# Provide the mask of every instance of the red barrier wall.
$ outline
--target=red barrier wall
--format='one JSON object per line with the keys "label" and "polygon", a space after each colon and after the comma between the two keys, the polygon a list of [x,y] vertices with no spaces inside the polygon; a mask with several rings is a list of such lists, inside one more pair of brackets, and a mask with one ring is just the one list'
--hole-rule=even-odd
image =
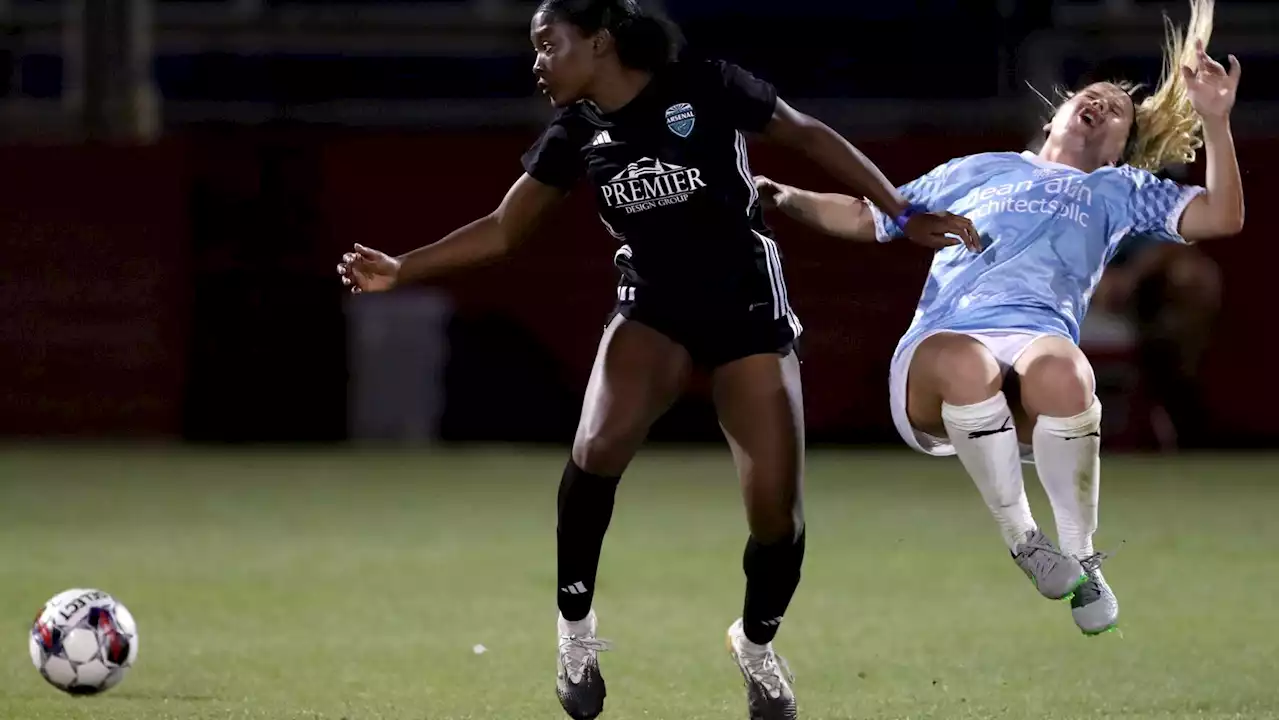
{"label": "red barrier wall", "polygon": [[0,435],[92,434],[97,435],[176,435],[180,422],[183,372],[188,325],[186,275],[187,232],[186,171],[176,148],[75,148],[2,148],[0,152],[0,376]]}
{"label": "red barrier wall", "polygon": [[[341,295],[332,271],[339,254],[356,241],[397,253],[430,240],[490,210],[520,171],[518,157],[531,137],[528,133],[375,134],[238,128],[195,133],[148,148],[0,148],[0,307],[0,434],[180,434],[192,412],[241,412],[250,399],[254,417],[271,426],[324,415],[340,431],[342,401],[332,384],[342,380]],[[778,218],[772,218],[780,233],[792,303],[804,321],[808,420],[816,435],[891,437],[886,386],[888,356],[912,313],[928,261],[928,252],[907,245],[857,246],[809,234]],[[599,224],[587,193],[578,191],[540,234],[505,264],[468,273],[447,282],[463,312],[493,311],[513,317],[556,355],[565,385],[582,388],[613,293],[612,240]],[[1214,424],[1242,436],[1274,439],[1278,424],[1269,404],[1278,360],[1272,339],[1277,219],[1270,201],[1277,196],[1276,139],[1241,140],[1249,215],[1243,236],[1205,246],[1224,271],[1224,311],[1205,372]],[[958,154],[1019,147],[1019,136],[912,137],[861,145],[891,178],[903,182]],[[836,188],[813,168],[767,147],[752,148],[754,170],[817,189]]]}

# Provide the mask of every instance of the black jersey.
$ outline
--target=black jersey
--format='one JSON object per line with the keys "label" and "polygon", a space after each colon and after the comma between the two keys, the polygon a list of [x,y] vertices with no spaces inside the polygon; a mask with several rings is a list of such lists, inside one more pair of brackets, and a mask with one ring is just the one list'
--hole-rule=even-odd
{"label": "black jersey", "polygon": [[692,297],[754,295],[759,287],[771,288],[773,302],[782,313],[786,297],[777,250],[763,217],[748,160],[743,132],[760,132],[770,120],[778,97],[772,86],[730,63],[698,60],[676,62],[659,71],[628,105],[607,114],[587,100],[561,110],[523,158],[524,170],[537,180],[567,190],[585,176],[593,189],[603,224],[620,243],[614,255],[625,285]]}

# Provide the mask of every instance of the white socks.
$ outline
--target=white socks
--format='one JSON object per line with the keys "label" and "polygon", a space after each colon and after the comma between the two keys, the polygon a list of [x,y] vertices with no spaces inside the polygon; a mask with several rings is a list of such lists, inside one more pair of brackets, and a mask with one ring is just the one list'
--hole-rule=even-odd
{"label": "white socks", "polygon": [[[1011,412],[1003,393],[998,393],[991,398],[973,405],[958,406],[942,403],[942,416],[949,438],[961,462],[975,483],[995,519],[1010,550],[1025,540],[1025,533],[1038,528],[1031,514],[1024,487],[1018,441]],[[1055,510],[1059,503],[1054,500]]]}
{"label": "white socks", "polygon": [[1060,546],[1064,553],[1081,559],[1093,554],[1092,537],[1098,526],[1100,427],[1102,410],[1100,402],[1095,397],[1092,404],[1084,413],[1069,418],[1039,417],[1033,432],[1033,446],[1037,471],[1054,511]]}

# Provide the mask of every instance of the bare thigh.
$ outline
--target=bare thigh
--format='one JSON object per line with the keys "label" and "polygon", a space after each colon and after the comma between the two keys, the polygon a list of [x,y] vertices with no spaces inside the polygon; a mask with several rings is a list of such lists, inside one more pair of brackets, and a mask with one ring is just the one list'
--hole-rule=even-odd
{"label": "bare thigh", "polygon": [[617,315],[606,329],[601,341],[586,392],[572,453],[573,460],[582,469],[597,475],[617,476],[623,473],[647,435],[652,424],[665,412],[684,390],[692,365],[688,352],[680,345],[648,326]]}
{"label": "bare thigh", "polygon": [[992,397],[1001,390],[1004,380],[1003,373],[996,359],[982,343],[972,337],[957,333],[939,333],[928,337],[917,346],[910,363],[907,384],[907,414],[913,428],[937,437],[946,437],[941,411],[944,402],[954,405],[967,405],[979,403]]}

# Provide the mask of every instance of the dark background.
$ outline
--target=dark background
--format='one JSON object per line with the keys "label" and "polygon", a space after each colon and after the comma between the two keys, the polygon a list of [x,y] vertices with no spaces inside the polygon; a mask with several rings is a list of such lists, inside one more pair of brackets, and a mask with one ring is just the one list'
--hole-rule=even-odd
{"label": "dark background", "polygon": [[[0,158],[0,433],[13,437],[150,438],[227,442],[341,441],[350,435],[348,302],[333,267],[353,241],[400,253],[490,211],[520,171],[518,160],[547,111],[533,95],[524,33],[530,5],[517,3],[103,2],[101,25],[81,24],[78,44],[65,40],[66,4],[13,1],[0,11],[0,109],[5,135]],[[1182,20],[1183,4],[1137,2],[1121,13],[1089,2],[787,2],[702,0],[666,3],[700,51],[733,60],[777,84],[783,96],[842,130],[899,184],[956,155],[1027,147],[1043,111],[1030,88],[1119,73],[1154,82],[1159,69],[1160,7]],[[567,442],[616,278],[610,263],[614,245],[580,192],[508,263],[458,276],[442,286],[451,304],[443,416],[435,435],[447,440]],[[1272,302],[1277,296],[1276,4],[1220,1],[1213,54],[1237,53],[1245,67],[1235,125],[1249,211],[1244,234],[1204,247],[1223,272],[1224,309],[1203,374],[1212,420],[1224,445],[1274,447],[1278,428],[1268,400],[1277,387]],[[808,423],[815,442],[897,444],[887,406],[888,359],[915,306],[929,254],[907,245],[860,247],[813,235],[776,217],[793,304],[807,328],[803,343]],[[711,440],[719,437],[700,384],[653,432],[657,440]],[[814,168],[765,145],[752,144],[753,170],[817,189],[838,189]],[[1136,420],[1117,427],[1109,445],[1149,446],[1148,431]],[[146,9],[145,31],[119,29],[139,16]],[[1140,383],[1126,401],[1144,407]]]}

